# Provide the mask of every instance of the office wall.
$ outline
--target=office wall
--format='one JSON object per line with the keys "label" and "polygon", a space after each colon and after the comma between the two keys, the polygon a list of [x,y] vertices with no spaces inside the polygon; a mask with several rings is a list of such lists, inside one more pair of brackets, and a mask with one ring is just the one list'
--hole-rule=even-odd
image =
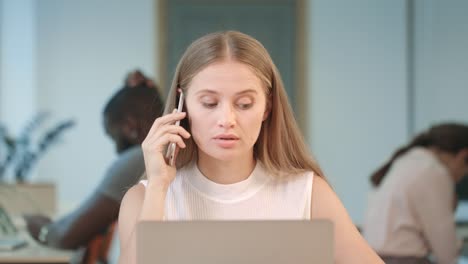
{"label": "office wall", "polygon": [[32,0],[7,1],[5,0],[0,2],[0,65],[0,120],[7,126],[10,133],[15,134],[19,132],[27,119],[35,112],[36,106],[36,51],[35,46],[37,34],[35,25],[36,13],[36,1]]}
{"label": "office wall", "polygon": [[[2,28],[4,23],[3,18],[4,18],[3,11],[3,0],[0,0],[0,62],[2,61],[2,50],[1,52],[3,45],[3,32]],[[0,102],[2,102],[2,95],[3,91],[1,83],[2,83],[2,63],[0,63],[0,98]],[[0,118],[2,115],[2,110],[0,107]],[[0,157],[2,157],[1,154]],[[1,117],[0,119],[1,121]]]}
{"label": "office wall", "polygon": [[385,161],[396,147],[406,141],[408,132],[407,117],[407,74],[406,51],[406,1],[365,0],[351,1],[329,0],[314,0],[309,3],[309,63],[310,67],[309,78],[309,139],[311,148],[343,203],[356,223],[362,223],[369,191],[369,174]]}
{"label": "office wall", "polygon": [[77,123],[75,127],[63,135],[61,142],[52,148],[39,165],[37,180],[52,180],[58,183],[61,211],[67,210],[90,193],[103,176],[107,166],[114,156],[114,147],[103,131],[101,112],[107,100],[122,84],[126,73],[130,70],[139,68],[154,78],[154,73],[159,72],[155,60],[157,49],[155,38],[155,1],[151,0],[132,1],[128,0],[86,0],[82,1],[62,0],[37,0],[37,31],[39,37],[37,43],[37,101],[39,109],[51,111],[52,115],[48,124],[52,125],[57,121],[69,118],[75,119]]}
{"label": "office wall", "polygon": [[468,15],[468,2],[461,0],[444,1],[428,0],[415,0],[415,101],[416,131],[427,128],[431,123],[449,120],[468,122]]}
{"label": "office wall", "polygon": [[[2,30],[4,22],[3,7],[3,0],[0,0],[0,62],[1,62],[3,57],[2,56],[3,38],[3,30]],[[3,95],[2,97],[2,95],[3,91],[1,83],[2,83],[2,63],[0,63],[0,102],[2,102]],[[2,113],[2,109],[0,107],[0,121],[1,119]],[[0,157],[2,157],[1,154]]]}

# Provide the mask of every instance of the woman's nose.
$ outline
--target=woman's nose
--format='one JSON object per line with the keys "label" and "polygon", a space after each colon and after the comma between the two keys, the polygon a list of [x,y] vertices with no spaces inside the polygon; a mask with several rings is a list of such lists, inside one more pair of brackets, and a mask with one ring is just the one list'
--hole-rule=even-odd
{"label": "woman's nose", "polygon": [[232,106],[226,105],[227,106],[223,106],[220,110],[220,114],[219,118],[218,123],[219,126],[225,128],[231,128],[235,126],[236,122],[236,117],[234,109],[233,110]]}

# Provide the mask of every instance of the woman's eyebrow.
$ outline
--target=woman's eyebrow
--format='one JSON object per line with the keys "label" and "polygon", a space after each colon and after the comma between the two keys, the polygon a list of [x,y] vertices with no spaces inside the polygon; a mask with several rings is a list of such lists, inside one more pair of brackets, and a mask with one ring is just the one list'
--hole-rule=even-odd
{"label": "woman's eyebrow", "polygon": [[236,94],[236,95],[249,93],[253,93],[257,94],[258,93],[257,90],[253,89],[247,89],[242,91],[241,91],[237,93]]}
{"label": "woman's eyebrow", "polygon": [[217,94],[219,93],[214,90],[207,89],[203,89],[198,91],[194,94],[208,93],[211,94]]}
{"label": "woman's eyebrow", "polygon": [[[218,94],[220,93],[214,90],[208,89],[204,89],[196,92],[195,94],[207,93],[212,94]],[[251,93],[259,94],[258,93],[258,91],[254,89],[247,89],[236,93],[236,95]]]}

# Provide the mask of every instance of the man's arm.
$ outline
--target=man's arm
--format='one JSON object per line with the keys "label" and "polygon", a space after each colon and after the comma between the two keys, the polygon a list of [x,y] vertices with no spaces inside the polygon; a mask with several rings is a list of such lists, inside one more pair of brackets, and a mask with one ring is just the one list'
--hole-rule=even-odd
{"label": "man's arm", "polygon": [[144,161],[142,152],[140,147],[134,147],[121,154],[111,165],[107,170],[106,174],[101,182],[90,197],[77,209],[68,215],[53,223],[48,224],[49,222],[40,216],[25,216],[29,232],[37,240],[42,226],[46,224],[48,230],[47,235],[43,235],[46,244],[52,247],[67,249],[74,249],[86,245],[89,241],[102,232],[114,222],[118,217],[120,202],[127,189],[136,184],[144,171]]}
{"label": "man's arm", "polygon": [[81,246],[85,246],[97,235],[106,230],[113,222],[117,220],[120,203],[98,192],[96,192],[89,198],[76,210],[55,222],[48,222],[44,216],[38,215],[28,215],[24,217],[27,225],[28,230],[34,239],[38,240],[41,227],[47,226],[47,233],[44,237],[43,243],[52,247],[66,249],[75,249]]}

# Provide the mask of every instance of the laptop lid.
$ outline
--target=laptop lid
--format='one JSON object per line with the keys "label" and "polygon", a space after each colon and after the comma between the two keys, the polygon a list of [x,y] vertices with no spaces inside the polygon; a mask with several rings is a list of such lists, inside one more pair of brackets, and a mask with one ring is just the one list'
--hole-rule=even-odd
{"label": "laptop lid", "polygon": [[137,263],[142,264],[156,263],[161,264],[184,264],[188,263],[197,264],[236,264],[241,263],[245,264],[254,263],[282,264],[287,263],[304,264],[317,263],[324,264],[333,263],[333,225],[331,221],[323,220],[304,221],[300,220],[261,220],[257,221],[144,221],[137,224]]}

